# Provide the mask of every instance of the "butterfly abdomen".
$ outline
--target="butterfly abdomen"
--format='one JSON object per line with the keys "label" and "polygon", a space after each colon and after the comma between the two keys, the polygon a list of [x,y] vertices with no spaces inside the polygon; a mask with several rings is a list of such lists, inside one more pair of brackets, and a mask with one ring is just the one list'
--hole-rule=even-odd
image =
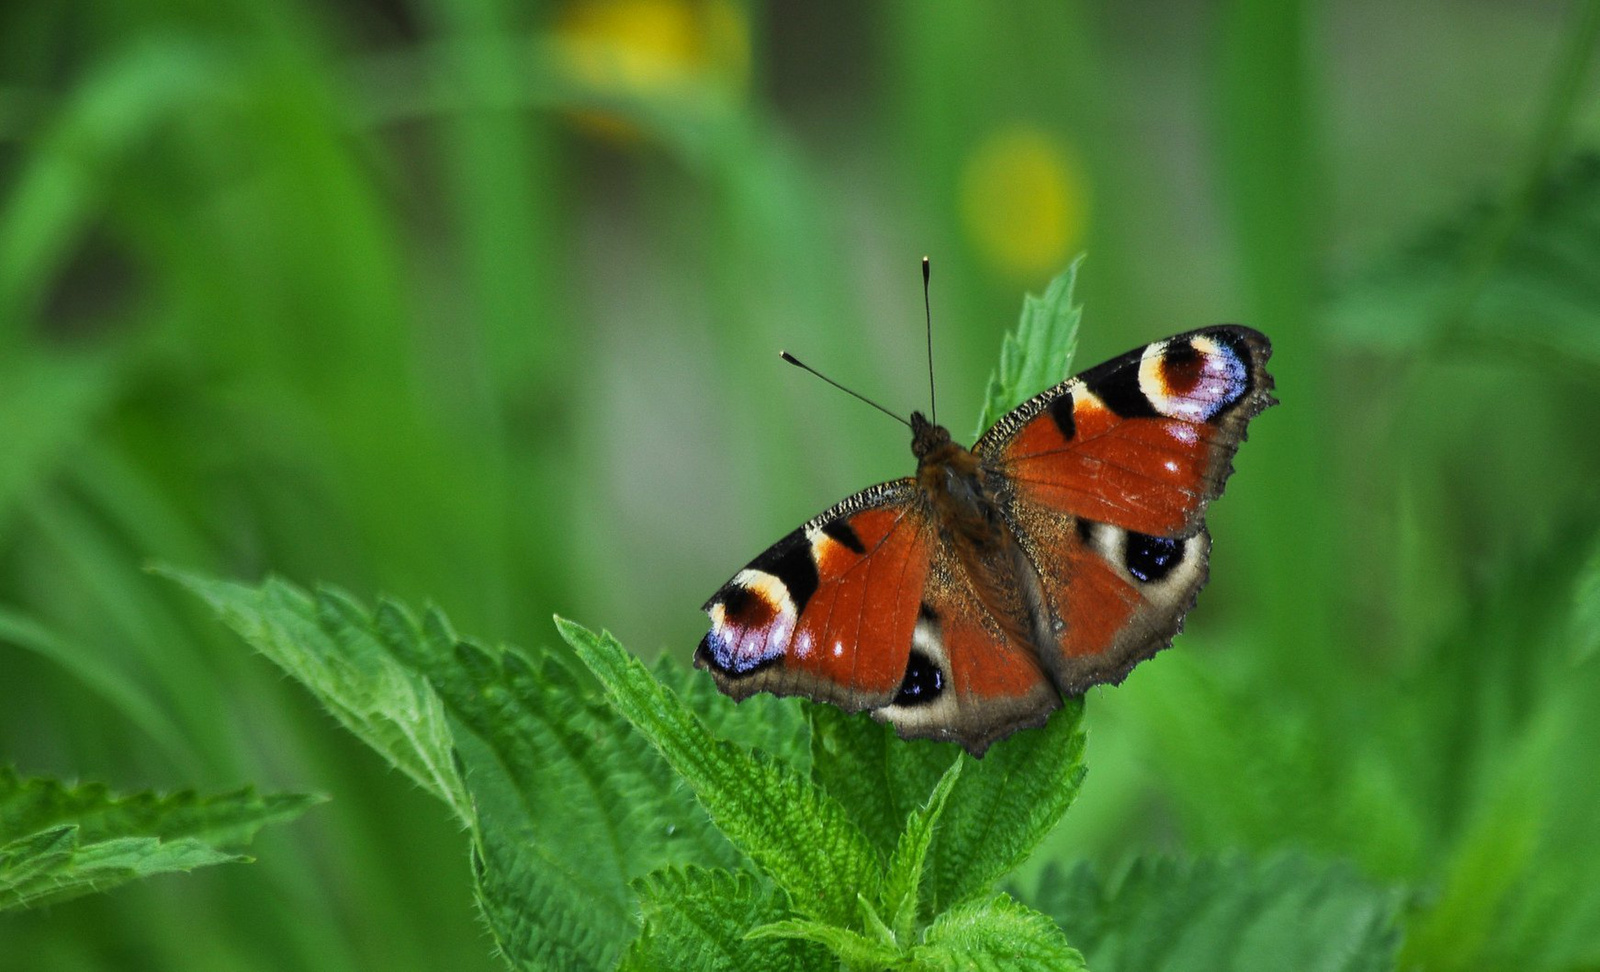
{"label": "butterfly abdomen", "polygon": [[1011,642],[1035,654],[1055,641],[1048,636],[1053,624],[1039,594],[1035,568],[1019,544],[1003,511],[1002,480],[985,467],[974,453],[949,440],[946,432],[940,445],[919,457],[917,483],[948,560],[958,563],[982,609]]}

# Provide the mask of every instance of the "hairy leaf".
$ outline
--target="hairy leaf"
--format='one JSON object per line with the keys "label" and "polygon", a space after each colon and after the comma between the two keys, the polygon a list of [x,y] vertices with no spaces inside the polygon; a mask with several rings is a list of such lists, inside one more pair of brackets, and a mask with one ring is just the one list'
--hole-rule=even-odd
{"label": "hairy leaf", "polygon": [[779,697],[764,693],[736,702],[719,690],[711,678],[663,653],[650,668],[655,677],[678,695],[715,735],[737,741],[768,753],[798,768],[809,768],[810,761],[805,700],[793,697]]}
{"label": "hairy leaf", "polygon": [[797,911],[844,927],[855,913],[856,894],[876,898],[882,860],[843,806],[789,765],[711,736],[702,722],[609,635],[597,635],[567,620],[556,620],[562,635],[606,688],[611,703],[655,746],[695,793],[717,826],[789,893]]}
{"label": "hairy leaf", "polygon": [[1061,928],[1047,916],[1021,904],[1007,895],[1001,894],[963,904],[941,915],[928,930],[924,943],[910,952],[915,967],[942,972],[981,970],[988,972],[1071,972],[1086,969],[1082,955],[1070,945]]}
{"label": "hairy leaf", "polygon": [[609,970],[636,930],[630,914],[619,914],[610,902],[614,894],[601,877],[575,872],[548,850],[549,834],[517,827],[492,813],[486,813],[472,845],[472,864],[479,907],[485,917],[499,953],[511,967],[526,972],[551,972],[570,969]]}
{"label": "hairy leaf", "polygon": [[763,887],[750,875],[693,867],[655,872],[636,883],[645,929],[623,960],[621,972],[675,972],[684,968],[714,972],[821,972],[838,966],[823,948],[794,939],[775,937],[747,939],[747,935],[758,926],[782,920],[785,913],[780,897],[769,887]]}
{"label": "hairy leaf", "polygon": [[884,884],[883,903],[895,940],[901,943],[910,942],[918,914],[919,896],[927,854],[932,842],[934,831],[951,792],[961,776],[963,766],[974,761],[959,759],[952,763],[931,794],[926,804],[910,814],[895,850],[890,857]]}
{"label": "hairy leaf", "polygon": [[1017,329],[1003,338],[999,363],[987,386],[984,404],[975,436],[979,436],[1004,414],[1035,394],[1062,381],[1068,376],[1076,350],[1083,306],[1072,303],[1072,294],[1082,257],[1078,257],[1066,270],[1051,281],[1042,297],[1027,295]]}
{"label": "hairy leaf", "polygon": [[634,906],[629,883],[655,869],[677,861],[736,868],[742,861],[736,850],[709,826],[704,812],[680,785],[662,757],[560,659],[546,652],[532,658],[517,650],[484,648],[458,638],[441,612],[429,609],[418,623],[401,605],[386,600],[379,608],[374,621],[397,658],[427,678],[445,703],[480,814],[493,816],[499,828],[535,835],[552,861],[597,891],[596,905],[609,911],[619,923],[631,923]]}
{"label": "hairy leaf", "polygon": [[1085,865],[1067,875],[1053,864],[1042,874],[1033,902],[1058,922],[1097,972],[1228,972],[1241,969],[1291,968],[1308,972],[1376,972],[1393,969],[1399,937],[1396,921],[1398,895],[1371,885],[1347,867],[1318,865],[1300,856],[1284,856],[1261,864],[1244,859],[1184,861],[1138,859],[1111,880],[1103,880]]}
{"label": "hairy leaf", "polygon": [[38,906],[108,889],[138,878],[214,864],[250,860],[234,852],[250,842],[261,826],[293,819],[321,798],[301,795],[259,796],[250,789],[203,797],[191,792],[162,795],[147,793],[117,797],[100,783],[70,785],[51,779],[21,777],[11,768],[0,768],[0,910]]}
{"label": "hairy leaf", "polygon": [[343,725],[434,796],[444,800],[464,823],[473,819],[470,801],[453,763],[453,740],[440,699],[424,679],[392,658],[370,633],[338,621],[340,595],[327,593],[320,600],[279,579],[269,578],[259,588],[171,571],[169,575],[207,601],[238,634],[311,691]]}
{"label": "hairy leaf", "polygon": [[877,721],[864,713],[851,714],[831,705],[807,702],[805,710],[810,727],[811,779],[841,802],[884,856],[893,852],[908,815],[923,803],[932,789],[962,752],[957,744],[944,742],[899,740],[891,726]]}
{"label": "hairy leaf", "polygon": [[824,922],[806,919],[787,919],[759,926],[746,936],[753,942],[774,941],[810,942],[823,946],[836,957],[837,963],[845,969],[868,969],[885,968],[897,965],[902,957],[900,951],[891,943],[879,938]]}
{"label": "hairy leaf", "polygon": [[1084,708],[1082,697],[1067,700],[1043,728],[1023,731],[994,744],[982,760],[970,760],[953,788],[934,841],[926,883],[925,913],[936,913],[989,890],[995,882],[1023,861],[1058,822],[1076,796],[1084,775],[1082,719]]}
{"label": "hairy leaf", "polygon": [[662,758],[565,666],[552,657],[481,647],[459,638],[441,612],[429,609],[420,618],[391,600],[370,611],[339,591],[325,589],[312,596],[276,579],[256,588],[194,578],[180,578],[219,608],[227,622],[307,687],[351,730],[453,808],[471,834],[478,901],[501,953],[516,969],[612,968],[638,929],[629,882],[674,859],[737,865],[740,856],[706,824],[703,810],[681,789]]}

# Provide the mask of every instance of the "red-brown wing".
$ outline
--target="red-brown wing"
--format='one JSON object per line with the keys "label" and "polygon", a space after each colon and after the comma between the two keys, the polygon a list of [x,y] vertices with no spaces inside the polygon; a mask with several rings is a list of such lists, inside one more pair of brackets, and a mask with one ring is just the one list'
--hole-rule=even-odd
{"label": "red-brown wing", "polygon": [[1120,682],[1136,664],[1171,644],[1207,577],[1210,538],[1204,527],[1184,537],[1156,537],[1104,523],[1096,523],[1038,505],[1018,504],[1010,513],[1013,532],[1035,566],[1044,615],[1040,662],[1063,695],[1079,695],[1095,684]]}
{"label": "red-brown wing", "polygon": [[924,589],[904,681],[893,703],[873,711],[875,718],[892,723],[902,737],[956,741],[980,758],[991,743],[1021,728],[1040,725],[1061,704],[1060,695],[1042,669],[1033,649],[1016,641],[984,606],[969,576],[948,544],[937,540]]}
{"label": "red-brown wing", "polygon": [[1043,392],[999,420],[973,447],[982,461],[1003,476],[1018,503],[1038,505],[1151,536],[1189,536],[1199,529],[1206,504],[1221,492],[1249,420],[1272,402],[1272,378],[1264,368],[1272,349],[1266,337],[1247,327],[1224,325],[1196,330],[1136,349]]}
{"label": "red-brown wing", "polygon": [[1271,345],[1259,332],[1239,326],[1216,326],[1168,338],[1120,356],[1042,393],[998,421],[973,448],[1003,487],[1007,522],[1032,563],[1038,586],[1040,662],[1063,694],[1078,694],[1095,684],[1120,681],[1134,665],[1170,644],[1206,579],[1210,539],[1203,526],[1206,507],[1221,492],[1250,419],[1272,403],[1272,378],[1265,369]]}
{"label": "red-brown wing", "polygon": [[733,577],[704,606],[713,623],[695,654],[696,666],[710,670],[722,690],[739,700],[761,690],[780,695],[803,695],[854,711],[881,707],[894,701],[905,679],[929,560],[927,521],[917,504],[914,482],[908,479],[878,485],[846,500],[784,537]]}

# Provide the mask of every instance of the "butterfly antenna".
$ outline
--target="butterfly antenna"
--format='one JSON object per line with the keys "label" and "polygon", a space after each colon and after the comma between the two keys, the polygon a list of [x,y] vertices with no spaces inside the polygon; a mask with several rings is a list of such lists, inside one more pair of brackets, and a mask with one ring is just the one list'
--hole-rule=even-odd
{"label": "butterfly antenna", "polygon": [[934,384],[934,373],[931,328],[931,302],[929,296],[930,262],[929,257],[925,256],[922,260],[922,272],[924,287],[925,310],[930,389],[930,410],[933,423],[937,424],[936,398]]}
{"label": "butterfly antenna", "polygon": [[787,362],[804,370],[886,414],[900,422],[910,427],[909,421],[870,399],[842,385],[805,364],[786,351],[780,351],[780,356]]}

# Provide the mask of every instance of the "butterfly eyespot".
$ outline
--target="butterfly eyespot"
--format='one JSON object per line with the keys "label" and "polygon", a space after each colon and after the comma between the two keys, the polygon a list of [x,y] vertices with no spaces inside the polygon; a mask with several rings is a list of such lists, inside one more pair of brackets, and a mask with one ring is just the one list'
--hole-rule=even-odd
{"label": "butterfly eyespot", "polygon": [[747,567],[721,590],[707,607],[713,624],[696,651],[696,661],[729,677],[746,675],[779,658],[793,631],[798,613],[788,587],[780,577]]}
{"label": "butterfly eyespot", "polygon": [[930,704],[942,694],[944,687],[944,673],[928,656],[919,651],[911,651],[905,674],[893,704],[901,706],[912,706]]}
{"label": "butterfly eyespot", "polygon": [[1190,339],[1169,341],[1160,357],[1161,376],[1166,394],[1173,396],[1184,396],[1193,392],[1202,377],[1205,363],[1204,358]]}
{"label": "butterfly eyespot", "polygon": [[1129,573],[1143,583],[1154,583],[1165,579],[1178,564],[1182,562],[1186,543],[1183,539],[1156,537],[1130,531],[1125,534],[1124,547],[1124,564]]}
{"label": "butterfly eyespot", "polygon": [[709,668],[723,676],[732,679],[750,675],[779,661],[781,655],[776,653],[763,655],[744,655],[736,652],[737,643],[731,641],[715,628],[703,637],[695,653],[696,663],[702,667]]}
{"label": "butterfly eyespot", "polygon": [[[763,597],[756,596],[747,588],[740,586],[731,586],[722,598],[723,617],[744,627],[759,626],[769,622],[776,612],[775,607]],[[765,617],[755,617],[753,611],[757,613],[765,612]]]}
{"label": "butterfly eyespot", "polygon": [[793,603],[789,588],[780,577],[757,570],[745,569],[720,594],[721,619],[724,623],[744,630],[760,630],[785,617],[792,619],[798,612]]}
{"label": "butterfly eyespot", "polygon": [[1243,399],[1250,390],[1249,350],[1226,331],[1203,332],[1150,345],[1141,355],[1135,383],[1154,414],[1190,422],[1212,421]]}

